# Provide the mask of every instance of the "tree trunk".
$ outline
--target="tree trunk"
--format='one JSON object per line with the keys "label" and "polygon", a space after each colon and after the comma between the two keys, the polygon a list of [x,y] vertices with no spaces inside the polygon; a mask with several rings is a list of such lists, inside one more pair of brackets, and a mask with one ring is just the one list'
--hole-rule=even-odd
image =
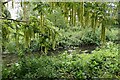
{"label": "tree trunk", "polygon": [[105,25],[103,21],[101,31],[101,37],[102,45],[106,44],[105,43]]}

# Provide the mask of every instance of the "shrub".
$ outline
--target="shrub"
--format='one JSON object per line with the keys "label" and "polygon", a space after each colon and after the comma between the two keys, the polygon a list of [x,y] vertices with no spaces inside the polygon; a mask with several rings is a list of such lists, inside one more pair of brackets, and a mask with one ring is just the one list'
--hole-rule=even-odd
{"label": "shrub", "polygon": [[22,58],[19,62],[14,64],[13,66],[9,68],[4,68],[3,66],[3,79],[1,80],[31,80],[48,79],[85,79],[102,78],[120,78],[120,74],[119,76],[120,70],[120,66],[118,50],[118,45],[114,44],[111,42],[110,42],[104,46],[100,49],[97,49],[92,52],[92,54],[84,54],[86,53],[80,54],[73,53],[69,54],[66,50],[64,53],[57,56],[49,56],[31,57],[26,57]]}
{"label": "shrub", "polygon": [[[100,36],[101,34],[101,30],[100,32],[101,28],[98,28],[94,31],[96,32],[94,33],[92,28],[91,27],[87,28],[83,29],[85,28],[75,27],[77,26],[73,27],[68,27],[68,29],[67,30],[63,29],[60,30],[61,35],[58,41],[60,46],[62,45],[63,46],[68,46],[72,45],[76,46],[77,44],[77,46],[83,44],[91,44],[100,45],[101,40]],[[112,41],[117,40],[118,36],[117,38],[118,30],[116,29],[106,29],[106,41]]]}
{"label": "shrub", "polygon": [[60,45],[65,46],[75,45],[79,45],[84,43],[85,44],[91,42],[93,42],[89,34],[91,34],[89,29],[89,31],[88,31],[84,29],[84,30],[78,27],[74,28],[68,28],[68,30],[67,31],[63,30],[60,30],[61,33],[65,33],[63,34],[62,35],[59,40],[60,41],[58,41]]}

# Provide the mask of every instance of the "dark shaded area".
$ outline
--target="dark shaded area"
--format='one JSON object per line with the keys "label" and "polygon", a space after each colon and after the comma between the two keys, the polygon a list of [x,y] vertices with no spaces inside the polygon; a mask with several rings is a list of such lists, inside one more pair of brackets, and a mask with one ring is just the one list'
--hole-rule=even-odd
{"label": "dark shaded area", "polygon": [[[55,50],[49,50],[47,54],[49,56],[61,54],[66,51],[69,53],[70,53],[74,52],[82,54],[84,52],[88,54],[92,53],[90,52],[96,49],[96,47],[99,47],[97,45],[93,44],[86,44],[88,45],[84,44],[84,45],[76,46],[63,47],[59,47]],[[13,63],[17,62],[19,57],[18,56],[17,54],[4,53],[3,55],[2,53],[3,65],[9,66],[8,67],[12,65],[12,63]],[[25,56],[39,56],[43,53],[41,53],[37,51],[36,52],[30,53],[25,54]]]}
{"label": "dark shaded area", "polygon": [[87,53],[90,53],[98,47],[100,47],[98,45],[94,44],[81,44],[83,45],[75,46],[71,46],[63,47],[59,47],[55,50],[50,50],[48,53],[48,55],[53,55],[51,54],[55,55],[63,53],[65,51],[69,52],[67,53],[73,53],[71,52],[76,51],[76,53],[81,53],[79,54],[83,53],[84,50],[86,54]]}

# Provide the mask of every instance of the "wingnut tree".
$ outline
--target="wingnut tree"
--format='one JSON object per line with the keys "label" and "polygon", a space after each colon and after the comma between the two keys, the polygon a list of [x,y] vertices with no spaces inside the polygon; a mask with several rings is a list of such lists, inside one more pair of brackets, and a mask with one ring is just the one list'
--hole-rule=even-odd
{"label": "wingnut tree", "polygon": [[[39,47],[41,51],[46,52],[52,45],[52,49],[55,49],[56,43],[60,28],[65,29],[69,26],[71,27],[78,26],[81,28],[86,28],[91,27],[93,30],[93,34],[100,26],[101,30],[101,40],[103,44],[105,43],[105,39],[106,35],[105,36],[105,31],[109,24],[109,23],[114,22],[112,21],[110,22],[110,13],[115,14],[113,8],[109,7],[111,4],[115,5],[115,3],[111,3],[105,2],[107,3],[97,2],[84,2],[84,0],[81,2],[36,2],[27,2],[29,1],[20,2],[19,5],[21,5],[22,11],[20,12],[24,14],[22,15],[20,15],[20,19],[16,19],[16,20],[11,19],[10,20],[11,16],[9,12],[6,7],[9,2],[12,1],[12,7],[16,6],[15,5],[15,1],[13,0],[9,0],[5,2],[2,2],[2,8],[1,6],[2,14],[2,19],[7,19],[2,22],[4,22],[2,30],[3,32],[3,39],[6,40],[10,39],[11,35],[14,35],[14,40],[17,48],[19,49],[20,43],[21,41],[24,45],[24,48],[30,48],[30,43],[35,40],[38,42]],[[119,17],[119,14],[118,15]]]}
{"label": "wingnut tree", "polygon": [[[119,29],[120,27],[120,2],[119,0],[118,7],[118,19]],[[120,32],[117,34],[120,35]],[[118,39],[120,40],[120,36]],[[119,48],[120,50],[120,47]],[[119,52],[120,52],[120,51],[119,50]]]}

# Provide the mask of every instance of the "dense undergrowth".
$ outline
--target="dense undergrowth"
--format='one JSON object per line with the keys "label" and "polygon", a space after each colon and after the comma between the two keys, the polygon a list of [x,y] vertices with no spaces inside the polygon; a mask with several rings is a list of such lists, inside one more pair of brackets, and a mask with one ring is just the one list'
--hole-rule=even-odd
{"label": "dense undergrowth", "polygon": [[[84,2],[68,3],[70,2],[64,3],[59,2],[57,3],[51,3],[37,2],[39,3],[34,3],[24,4],[22,5],[31,6],[30,10],[26,7],[26,11],[30,11],[28,15],[27,16],[27,12],[24,11],[25,6],[21,6],[23,9],[23,13],[26,13],[26,17],[25,14],[18,14],[18,16],[16,20],[21,20],[28,19],[28,22],[26,23],[13,20],[12,21],[8,20],[3,20],[1,21],[2,25],[2,51],[8,53],[15,53],[17,54],[22,50],[27,53],[38,51],[39,52],[46,53],[50,50],[54,50],[60,46],[64,47],[68,46],[78,46],[82,44],[91,44],[100,45],[100,44],[105,42],[105,40],[108,41],[113,41],[117,39],[117,35],[118,27],[115,25],[118,25],[117,14],[114,14],[117,12],[117,8],[118,4],[114,3],[96,3],[98,2],[93,3],[87,2],[89,3]],[[6,6],[4,4],[3,6],[3,14],[5,14],[1,17],[11,18],[11,15],[6,13],[10,13]],[[111,8],[112,4],[114,4],[113,8]]]}
{"label": "dense undergrowth", "polygon": [[[99,46],[101,45],[101,34],[100,30],[101,30],[100,28],[96,29],[95,34],[92,29],[93,28],[88,28],[72,27],[73,28],[69,27],[66,29],[61,29],[56,32],[58,33],[59,31],[59,36],[56,38],[54,46],[54,51],[57,48],[61,47],[65,48],[63,47],[78,46],[91,44]],[[38,52],[42,51],[47,53],[49,49],[50,50],[53,50],[52,42],[50,41],[49,40],[50,35],[49,37],[42,36],[42,38],[39,38],[42,40],[39,40],[36,38],[30,41],[30,44],[28,48],[24,48],[24,46],[23,42],[20,41],[19,44],[19,49],[16,48],[16,42],[15,42],[11,40],[11,41],[6,43],[6,46],[8,47],[5,48],[7,52],[13,53],[17,53],[18,55],[19,51],[18,50],[28,53],[29,52]],[[110,29],[109,28],[107,29],[106,30],[106,42],[111,41],[119,40],[118,39],[118,35],[117,37],[118,32],[117,28],[113,29],[114,28]],[[43,35],[47,35],[47,31],[46,34]]]}
{"label": "dense undergrowth", "polygon": [[[74,45],[75,46],[79,46],[83,44],[86,45],[84,44],[89,44],[100,45],[101,43],[101,37],[100,39],[101,35],[101,34],[100,30],[102,29],[98,28],[96,29],[94,33],[93,30],[90,26],[90,28],[86,28],[74,27],[70,28],[72,27],[68,28],[66,29],[68,30],[62,29],[60,31],[61,33],[65,33],[61,35],[58,42],[59,42],[59,46],[69,46]],[[113,41],[118,40],[118,35],[117,37],[118,31],[118,29],[116,28],[108,29],[110,28],[106,29],[106,41]]]}
{"label": "dense undergrowth", "polygon": [[66,51],[62,54],[55,56],[48,56],[42,55],[39,57],[33,57],[35,56],[29,57],[25,56],[21,58],[19,62],[14,64],[10,67],[9,68],[3,67],[2,76],[3,77],[2,80],[39,80],[43,79],[41,80],[60,79],[88,79],[105,78],[114,78],[119,79],[120,77],[120,65],[119,58],[120,56],[118,52],[118,46],[120,45],[117,45],[111,42],[105,45],[105,46],[100,49],[100,48],[95,49],[97,50],[92,51],[92,54],[87,54],[85,53],[81,54],[77,54],[77,52],[70,53],[70,54]]}
{"label": "dense undergrowth", "polygon": [[[2,75],[2,80],[35,80],[66,79],[71,79],[75,80],[86,79],[91,80],[89,79],[104,78],[114,78],[119,79],[120,77],[120,61],[119,57],[120,57],[118,49],[119,44],[111,43],[118,39],[118,27],[115,25],[119,25],[119,22],[117,18],[117,12],[119,4],[117,3],[100,3],[96,2],[94,3],[90,2],[70,3],[69,2],[65,3],[58,2],[56,3],[52,2],[52,3],[41,2],[29,3],[23,3],[23,2],[20,4],[23,9],[23,11],[19,13],[24,13],[17,16],[20,16],[15,20],[11,19],[4,20],[0,21],[2,24],[2,50],[4,54],[8,53],[12,54],[12,53],[18,56],[20,56],[18,62],[16,63],[11,63],[12,65],[8,67],[7,68],[4,64],[3,66]],[[50,51],[54,51],[55,49],[59,49],[60,46],[64,49],[67,47],[73,46],[74,47],[82,45],[86,45],[88,44],[93,44],[99,46],[99,48],[97,48],[89,54],[84,52],[81,54],[76,51],[70,52],[66,51],[58,55],[54,55],[48,56],[47,55]],[[2,9],[3,9],[2,16],[4,18],[12,18],[7,7],[3,4]],[[28,56],[27,53],[30,53],[35,54],[36,52],[40,53],[44,53],[37,56]],[[27,7],[31,6],[30,11]],[[27,23],[23,21],[27,21],[27,19],[29,19]],[[29,13],[30,17],[26,14]],[[19,21],[21,22],[17,21],[16,20],[21,20]],[[59,53],[54,53],[57,54]]]}

